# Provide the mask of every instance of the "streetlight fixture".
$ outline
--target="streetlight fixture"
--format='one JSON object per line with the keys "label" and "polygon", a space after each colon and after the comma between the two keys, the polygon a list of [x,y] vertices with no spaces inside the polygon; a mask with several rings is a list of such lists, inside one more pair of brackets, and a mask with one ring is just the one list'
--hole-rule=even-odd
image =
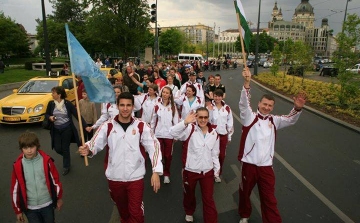
{"label": "streetlight fixture", "polygon": [[254,75],[257,75],[258,71],[258,63],[259,57],[258,53],[259,47],[259,34],[260,18],[261,2],[261,0],[259,0],[258,18],[257,27],[256,45],[255,48],[255,58],[254,71]]}
{"label": "streetlight fixture", "polygon": [[46,20],[45,5],[44,0],[41,0],[42,6],[43,25],[44,41],[45,58],[46,62],[46,75],[48,75],[51,70],[51,64],[49,50],[49,45],[48,38],[47,27]]}

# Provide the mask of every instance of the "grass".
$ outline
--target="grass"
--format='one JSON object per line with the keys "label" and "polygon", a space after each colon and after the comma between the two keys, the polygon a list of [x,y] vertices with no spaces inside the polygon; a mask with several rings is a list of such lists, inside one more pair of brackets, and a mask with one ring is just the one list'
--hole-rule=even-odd
{"label": "grass", "polygon": [[[22,58],[12,57],[14,58],[6,59],[4,61],[5,64],[16,65],[23,65],[27,62],[45,62],[45,58],[37,57]],[[51,58],[51,62],[65,62],[71,60],[68,58],[59,58],[53,57],[55,58]]]}
{"label": "grass", "polygon": [[26,81],[34,77],[41,76],[45,76],[46,72],[44,71],[40,71],[26,70],[23,68],[7,68],[9,67],[5,68],[5,72],[2,74],[0,74],[0,84],[7,84],[11,83],[20,82]]}

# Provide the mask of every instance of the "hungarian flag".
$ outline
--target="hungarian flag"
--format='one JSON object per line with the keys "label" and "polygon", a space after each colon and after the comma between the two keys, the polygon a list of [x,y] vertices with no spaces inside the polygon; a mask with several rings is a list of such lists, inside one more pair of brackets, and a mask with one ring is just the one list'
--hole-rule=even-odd
{"label": "hungarian flag", "polygon": [[71,69],[72,73],[81,77],[83,81],[89,100],[96,103],[103,103],[108,102],[115,103],[115,94],[112,86],[110,82],[95,64],[93,60],[70,31],[67,24],[65,24],[68,46],[69,53],[71,65]]}
{"label": "hungarian flag", "polygon": [[236,8],[236,13],[240,22],[242,29],[242,34],[244,41],[245,48],[249,53],[249,49],[251,38],[251,32],[247,22],[245,14],[244,9],[240,0],[234,0],[235,10]]}

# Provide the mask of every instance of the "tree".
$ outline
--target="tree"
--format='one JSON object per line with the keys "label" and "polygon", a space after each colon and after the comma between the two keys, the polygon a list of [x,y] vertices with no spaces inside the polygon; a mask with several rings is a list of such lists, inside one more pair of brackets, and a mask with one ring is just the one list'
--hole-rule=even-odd
{"label": "tree", "polygon": [[143,46],[147,40],[145,34],[147,31],[150,20],[148,4],[146,0],[109,0],[105,1],[101,0],[89,0],[88,2],[93,5],[87,20],[87,35],[93,46],[95,51],[102,52],[106,54],[114,53],[118,53],[126,57],[137,55],[140,50],[140,46]]}
{"label": "tree", "polygon": [[29,42],[25,29],[19,24],[15,23],[10,17],[6,17],[3,12],[0,11],[0,40],[1,38],[0,45],[0,56],[3,55],[10,53],[12,54],[21,55],[29,54],[30,53],[29,48]]}
{"label": "tree", "polygon": [[181,52],[182,49],[184,44],[184,33],[176,29],[170,28],[172,29],[167,30],[164,32],[163,32],[159,38],[159,45],[160,51],[162,54],[175,55]]}
{"label": "tree", "polygon": [[351,103],[352,99],[358,97],[360,93],[359,86],[359,80],[355,77],[359,75],[350,72],[345,69],[351,67],[359,61],[359,55],[357,50],[356,50],[360,43],[360,18],[357,14],[347,15],[347,19],[343,25],[343,32],[338,34],[336,40],[338,44],[338,48],[336,52],[334,52],[334,58],[333,58],[336,63],[336,67],[338,70],[338,78],[340,86],[340,90],[338,90],[337,94],[339,106],[343,108],[350,106],[354,106],[360,109],[360,105],[354,105]]}
{"label": "tree", "polygon": [[277,73],[278,73],[280,64],[281,62],[281,55],[280,48],[278,44],[277,43],[273,51],[272,52],[273,63],[270,69],[271,72],[275,77]]}

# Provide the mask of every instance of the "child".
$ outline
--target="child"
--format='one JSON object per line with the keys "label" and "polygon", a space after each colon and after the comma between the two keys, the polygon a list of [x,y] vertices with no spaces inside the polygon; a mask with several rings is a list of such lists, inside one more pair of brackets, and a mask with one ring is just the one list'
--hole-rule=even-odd
{"label": "child", "polygon": [[201,86],[202,84],[203,90],[206,84],[206,79],[203,74],[203,71],[201,71],[197,74],[199,75],[196,77],[196,82],[200,84]]}
{"label": "child", "polygon": [[11,183],[11,189],[12,205],[18,221],[25,222],[23,214],[25,214],[29,223],[38,222],[46,223],[55,222],[54,212],[54,208],[60,209],[63,205],[62,196],[62,185],[59,180],[59,175],[52,158],[41,150],[39,150],[40,146],[39,140],[35,133],[31,132],[25,132],[19,136],[19,148],[22,152],[13,165],[13,169]]}
{"label": "child", "polygon": [[[81,116],[84,118],[87,124],[87,126],[85,127],[91,127],[97,120],[97,113],[95,105],[95,103],[90,101],[87,96],[86,90],[84,89],[83,88],[82,94],[82,98],[83,99],[79,100],[79,107]],[[89,141],[92,137],[93,135],[93,131],[91,128],[84,128],[90,131],[84,131],[84,139],[85,141]]]}

